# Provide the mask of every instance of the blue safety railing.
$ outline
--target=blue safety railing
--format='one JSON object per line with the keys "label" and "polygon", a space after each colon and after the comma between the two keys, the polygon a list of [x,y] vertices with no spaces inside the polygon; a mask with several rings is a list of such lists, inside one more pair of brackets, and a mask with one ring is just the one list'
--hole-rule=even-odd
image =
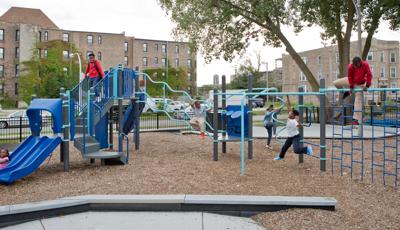
{"label": "blue safety railing", "polygon": [[[146,101],[143,101],[144,103],[148,103],[147,99],[156,104],[156,102],[146,91],[147,86],[148,82],[152,84],[162,86],[163,91],[162,91],[164,102],[162,103],[163,107],[162,109],[152,108],[153,112],[158,112],[163,113],[171,120],[182,121],[181,119],[174,118],[171,112],[177,112],[181,113],[185,117],[190,117],[191,115],[184,110],[174,111],[174,109],[166,102],[167,98],[166,99],[167,92],[172,93],[179,94],[185,98],[185,101],[194,102],[195,100],[185,91],[172,89],[166,82],[153,80],[148,74],[140,72],[136,72],[137,76],[142,75],[144,80],[144,90],[141,92],[137,92],[138,95],[145,94]],[[205,127],[204,129],[205,135],[211,137],[212,135],[213,127],[209,123],[205,117]],[[194,129],[187,120],[183,119],[183,121],[190,128],[192,132],[200,133]],[[210,102],[203,100],[197,100],[200,102],[204,103],[208,108],[212,108],[212,104]],[[211,132],[208,132],[207,129],[211,130]],[[141,101],[138,101],[139,104]]]}

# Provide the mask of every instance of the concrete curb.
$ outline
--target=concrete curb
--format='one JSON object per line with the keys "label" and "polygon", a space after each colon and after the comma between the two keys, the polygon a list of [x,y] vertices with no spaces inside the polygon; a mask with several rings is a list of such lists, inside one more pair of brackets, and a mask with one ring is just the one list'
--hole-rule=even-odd
{"label": "concrete curb", "polygon": [[336,199],[329,197],[305,197],[283,196],[250,196],[228,195],[183,195],[89,195],[63,198],[54,200],[20,204],[0,206],[0,227],[2,227],[39,219],[88,211],[155,211],[198,212],[198,211],[237,216],[243,216],[247,217],[262,212],[276,211],[291,208],[309,208],[329,210],[335,210],[337,203]]}

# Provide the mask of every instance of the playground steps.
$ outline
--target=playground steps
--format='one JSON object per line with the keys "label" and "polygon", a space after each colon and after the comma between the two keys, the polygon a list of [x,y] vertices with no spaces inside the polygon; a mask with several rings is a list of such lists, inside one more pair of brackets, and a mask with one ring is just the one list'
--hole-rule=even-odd
{"label": "playground steps", "polygon": [[114,100],[111,98],[106,98],[98,102],[96,102],[94,103],[102,109],[100,111],[94,108],[94,115],[93,117],[94,121],[93,121],[95,126],[100,120],[100,118],[107,114],[113,105],[114,104]]}

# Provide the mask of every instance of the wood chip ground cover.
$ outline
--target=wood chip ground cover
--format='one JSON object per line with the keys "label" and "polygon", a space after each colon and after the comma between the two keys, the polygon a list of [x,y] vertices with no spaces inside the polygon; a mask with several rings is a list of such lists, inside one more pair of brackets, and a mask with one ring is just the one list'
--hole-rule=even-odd
{"label": "wood chip ground cover", "polygon": [[[143,133],[141,137],[141,149],[139,153],[131,152],[130,164],[125,166],[100,166],[99,161],[91,165],[88,160],[83,159],[71,144],[71,172],[63,173],[63,166],[59,162],[59,150],[55,151],[53,157],[42,165],[35,173],[9,186],[0,185],[0,205],[12,204],[89,194],[221,194],[254,195],[323,196],[334,197],[339,201],[336,212],[307,209],[294,209],[260,214],[252,218],[268,229],[400,229],[400,192],[391,182],[388,187],[381,184],[382,171],[376,170],[376,183],[372,184],[370,180],[371,170],[369,166],[364,168],[364,180],[360,181],[360,170],[355,165],[352,178],[350,178],[350,171],[345,169],[340,177],[340,165],[334,164],[334,176],[330,172],[330,162],[328,161],[328,173],[319,172],[319,161],[313,158],[306,157],[304,164],[299,165],[297,156],[290,151],[284,161],[274,162],[273,158],[279,150],[279,144],[274,142],[275,150],[265,150],[265,140],[254,140],[254,160],[246,160],[246,176],[240,176],[240,143],[228,143],[228,153],[224,155],[220,154],[218,162],[212,161],[212,141],[208,139],[202,141],[199,136],[164,133]],[[364,158],[367,166],[372,161],[367,154]],[[328,146],[328,159],[330,156],[330,147]],[[369,146],[369,142],[365,141],[364,145]]]}

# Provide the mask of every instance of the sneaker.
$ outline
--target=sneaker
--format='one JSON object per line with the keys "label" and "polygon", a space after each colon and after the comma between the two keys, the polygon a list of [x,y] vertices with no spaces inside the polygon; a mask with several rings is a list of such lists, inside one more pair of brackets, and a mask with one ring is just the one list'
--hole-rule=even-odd
{"label": "sneaker", "polygon": [[359,124],[358,120],[353,118],[352,123],[352,125],[359,125]]}
{"label": "sneaker", "polygon": [[282,158],[278,156],[274,158],[275,161],[279,161],[284,159]]}
{"label": "sneaker", "polygon": [[267,144],[265,147],[269,149],[273,149],[271,148],[273,147]]}
{"label": "sneaker", "polygon": [[307,155],[312,156],[313,155],[313,151],[311,146],[307,146]]}

